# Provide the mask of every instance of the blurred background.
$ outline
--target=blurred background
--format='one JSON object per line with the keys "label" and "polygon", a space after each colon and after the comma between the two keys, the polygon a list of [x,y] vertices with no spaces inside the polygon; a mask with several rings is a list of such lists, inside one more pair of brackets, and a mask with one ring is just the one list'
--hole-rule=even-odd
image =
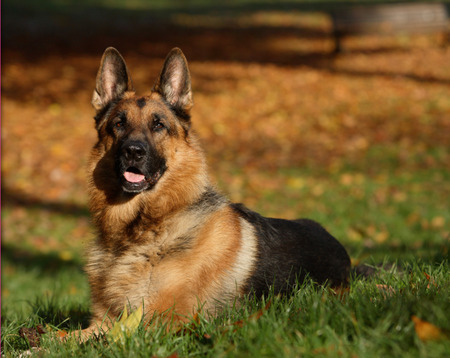
{"label": "blurred background", "polygon": [[[353,27],[359,18],[346,18],[346,6],[382,3],[375,1],[292,1],[236,0],[213,2],[202,0],[132,0],[7,0],[2,3],[2,298],[12,306],[19,300],[42,294],[88,295],[82,268],[84,261],[83,247],[95,236],[86,206],[85,165],[96,136],[90,101],[101,56],[106,47],[115,46],[126,59],[137,92],[148,93],[169,50],[176,45],[183,50],[190,64],[194,94],[193,125],[204,145],[213,178],[232,200],[241,202],[265,215],[290,218],[308,217],[319,221],[346,245],[355,263],[370,259],[378,261],[414,258],[434,262],[448,257],[449,237],[450,151],[450,52],[447,29],[433,27],[434,20],[425,21],[432,31],[404,31],[377,19],[383,30]],[[344,22],[340,48],[336,48],[333,15]],[[67,280],[55,280],[55,273],[67,272]],[[448,21],[448,4],[444,4],[441,12]]]}

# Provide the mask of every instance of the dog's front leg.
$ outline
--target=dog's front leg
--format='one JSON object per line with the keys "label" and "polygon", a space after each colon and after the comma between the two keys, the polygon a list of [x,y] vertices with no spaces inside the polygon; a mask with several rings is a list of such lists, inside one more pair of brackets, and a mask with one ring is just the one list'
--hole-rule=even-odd
{"label": "dog's front leg", "polygon": [[73,338],[80,343],[86,342],[88,340],[92,338],[97,338],[101,336],[107,332],[112,326],[112,320],[108,317],[105,319],[96,319],[91,322],[90,326],[84,329],[71,332],[64,337],[60,337],[64,340]]}

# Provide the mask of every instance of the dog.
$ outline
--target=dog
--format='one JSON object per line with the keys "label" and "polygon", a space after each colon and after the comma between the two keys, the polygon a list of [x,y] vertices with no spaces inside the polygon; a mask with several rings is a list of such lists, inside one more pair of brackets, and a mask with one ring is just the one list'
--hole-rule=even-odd
{"label": "dog", "polygon": [[309,278],[320,285],[345,286],[348,282],[350,259],[344,247],[319,224],[309,219],[287,220],[263,217],[240,204],[232,203],[214,187],[208,176],[205,155],[191,126],[190,111],[193,105],[190,73],[185,56],[178,47],[171,50],[149,95],[141,96],[134,92],[130,74],[123,58],[117,50],[111,47],[104,50],[91,103],[96,110],[95,123],[99,140],[93,147],[88,166],[89,205],[98,236],[89,251],[86,269],[89,279],[92,303],[92,321],[90,327],[82,332],[86,335],[107,330],[113,321],[119,317],[125,304],[132,311],[142,306],[147,318],[165,315],[178,322],[185,322],[197,312],[214,315],[225,305],[233,305],[246,294],[265,295],[272,291],[276,293],[289,293],[297,283]]}

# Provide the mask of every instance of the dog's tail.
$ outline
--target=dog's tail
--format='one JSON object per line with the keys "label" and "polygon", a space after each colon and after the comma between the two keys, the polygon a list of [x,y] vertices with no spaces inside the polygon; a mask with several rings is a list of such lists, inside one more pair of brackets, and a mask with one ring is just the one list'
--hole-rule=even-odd
{"label": "dog's tail", "polygon": [[387,272],[395,270],[397,273],[399,269],[397,265],[393,263],[381,263],[376,265],[364,264],[360,264],[352,267],[351,272],[351,277],[354,279],[367,279],[378,275],[383,272]]}

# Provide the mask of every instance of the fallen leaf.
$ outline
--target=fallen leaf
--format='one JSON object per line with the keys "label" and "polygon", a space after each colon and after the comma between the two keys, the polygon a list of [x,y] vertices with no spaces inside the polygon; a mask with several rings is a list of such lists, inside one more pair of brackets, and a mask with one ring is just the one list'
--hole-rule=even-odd
{"label": "fallen leaf", "polygon": [[72,253],[68,250],[64,250],[60,252],[59,253],[59,258],[64,261],[69,261],[73,259],[73,257]]}
{"label": "fallen leaf", "polygon": [[434,217],[431,221],[431,226],[435,229],[439,229],[445,226],[445,218],[441,216],[436,216],[438,217]]}
{"label": "fallen leaf", "polygon": [[440,340],[445,338],[445,334],[443,333],[441,329],[434,325],[417,317],[414,314],[411,318],[414,323],[414,326],[416,333],[420,340],[424,342]]}
{"label": "fallen leaf", "polygon": [[423,272],[426,278],[429,283],[428,282],[427,289],[431,288],[430,287],[430,285],[432,285],[436,287],[437,287],[437,285],[433,278],[425,272]]}
{"label": "fallen leaf", "polygon": [[355,242],[359,242],[363,239],[364,235],[363,234],[359,229],[350,227],[347,231],[347,236],[350,240]]}
{"label": "fallen leaf", "polygon": [[374,240],[378,243],[380,244],[385,242],[389,237],[389,232],[387,231],[379,231],[381,232],[377,232],[374,236]]}
{"label": "fallen leaf", "polygon": [[143,315],[143,307],[141,306],[135,311],[128,316],[127,308],[125,304],[122,316],[119,321],[115,322],[112,328],[108,333],[108,335],[113,342],[117,342],[119,340],[123,340],[124,336],[129,336],[134,333],[137,329],[142,319]]}
{"label": "fallen leaf", "polygon": [[19,335],[26,340],[31,348],[38,347],[39,347],[40,343],[40,337],[41,335],[46,333],[46,331],[42,325],[38,325],[35,327],[30,328],[22,327],[19,331]]}
{"label": "fallen leaf", "polygon": [[305,185],[305,180],[302,178],[296,177],[292,177],[287,180],[287,184],[289,187],[289,188],[298,190],[304,188],[306,184]]}
{"label": "fallen leaf", "polygon": [[66,331],[62,330],[56,332],[56,336],[61,339],[62,339],[68,336],[68,333]]}

